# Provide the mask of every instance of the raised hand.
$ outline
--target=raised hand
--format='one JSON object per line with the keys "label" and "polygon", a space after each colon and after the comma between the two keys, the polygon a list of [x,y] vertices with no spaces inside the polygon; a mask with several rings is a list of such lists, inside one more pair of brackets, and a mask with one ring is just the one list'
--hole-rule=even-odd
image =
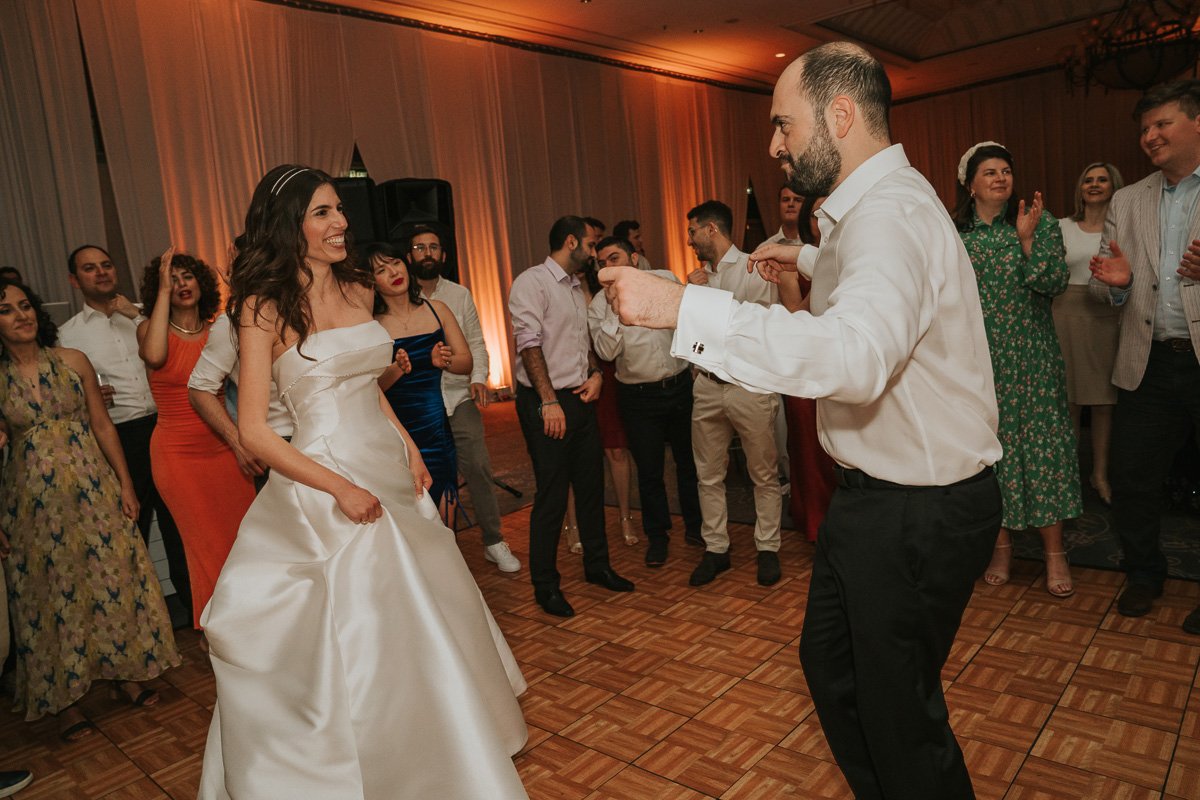
{"label": "raised hand", "polygon": [[1108,243],[1112,256],[1104,257],[1099,255],[1093,256],[1089,264],[1089,269],[1093,277],[1100,282],[1112,287],[1123,288],[1130,284],[1131,274],[1131,269],[1129,261],[1115,240]]}
{"label": "raised hand", "polygon": [[171,294],[172,286],[172,280],[171,265],[175,249],[174,245],[170,245],[163,253],[160,259],[159,274],[159,293],[160,297],[166,297]]}
{"label": "raised hand", "polygon": [[1044,210],[1043,198],[1041,192],[1035,192],[1032,203],[1027,208],[1024,199],[1019,201],[1016,222],[1017,236],[1028,254],[1030,248],[1025,245],[1031,246],[1037,226]]}
{"label": "raised hand", "polygon": [[683,286],[631,267],[604,267],[598,277],[604,287],[610,306],[623,324],[659,329],[676,328],[679,308],[684,290]]}

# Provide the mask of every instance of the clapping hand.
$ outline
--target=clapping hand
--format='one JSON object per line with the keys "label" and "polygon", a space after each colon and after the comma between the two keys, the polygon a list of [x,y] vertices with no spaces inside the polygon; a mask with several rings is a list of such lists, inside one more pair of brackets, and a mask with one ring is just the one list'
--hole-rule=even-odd
{"label": "clapping hand", "polygon": [[1200,281],[1200,240],[1193,240],[1182,258],[1180,266],[1177,272],[1183,278],[1195,281]]}
{"label": "clapping hand", "polygon": [[394,363],[399,369],[402,375],[410,373],[412,369],[411,361],[406,351],[402,348],[397,348],[394,357]]}
{"label": "clapping hand", "polygon": [[1111,240],[1108,245],[1112,256],[1104,257],[1098,254],[1092,258],[1089,264],[1089,270],[1095,279],[1111,287],[1124,288],[1130,284],[1131,274],[1131,268],[1127,258],[1115,240]]}
{"label": "clapping hand", "polygon": [[453,353],[451,348],[442,342],[438,342],[433,347],[431,353],[431,358],[433,365],[437,368],[445,370],[451,366]]}
{"label": "clapping hand", "polygon": [[1027,254],[1030,252],[1035,232],[1044,210],[1043,198],[1041,192],[1035,191],[1032,203],[1027,207],[1024,199],[1019,201],[1017,215],[1015,223],[1018,237]]}

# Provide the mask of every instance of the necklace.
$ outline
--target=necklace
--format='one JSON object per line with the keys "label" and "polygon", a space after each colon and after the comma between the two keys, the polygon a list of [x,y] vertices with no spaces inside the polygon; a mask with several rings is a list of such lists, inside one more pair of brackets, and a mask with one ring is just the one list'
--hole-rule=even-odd
{"label": "necklace", "polygon": [[188,329],[176,324],[169,319],[169,325],[177,331],[186,335],[194,335],[200,333],[204,330],[204,325],[203,321],[195,330]]}

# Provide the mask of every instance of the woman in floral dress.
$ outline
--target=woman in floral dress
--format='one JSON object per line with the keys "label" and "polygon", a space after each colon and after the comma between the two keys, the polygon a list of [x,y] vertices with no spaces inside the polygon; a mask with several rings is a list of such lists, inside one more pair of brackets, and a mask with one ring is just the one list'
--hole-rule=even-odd
{"label": "woman in floral dress", "polygon": [[997,586],[1008,581],[1012,552],[1010,530],[1039,529],[1046,561],[1046,589],[1052,596],[1064,598],[1074,593],[1062,540],[1063,520],[1081,514],[1081,492],[1074,431],[1067,404],[1064,365],[1051,314],[1052,299],[1067,289],[1068,273],[1060,228],[1052,215],[1044,213],[1041,195],[1036,192],[1031,204],[1013,202],[1012,156],[995,142],[984,142],[966,151],[959,164],[959,200],[953,216],[977,276],[993,368],[999,413],[999,437],[1005,452],[996,467],[1003,495],[1003,519],[992,560],[984,576],[987,583]]}
{"label": "woman in floral dress", "polygon": [[152,705],[158,696],[139,684],[180,663],[159,584],[136,525],[138,504],[117,434],[106,410],[94,370],[85,356],[77,350],[53,347],[57,329],[27,286],[0,281],[0,441],[11,444],[11,457],[4,471],[0,527],[10,542],[5,564],[16,655],[16,709],[32,722],[46,714],[58,714],[60,735],[68,742],[87,736],[93,728],[74,705],[98,678],[113,681],[114,693],[137,705]]}

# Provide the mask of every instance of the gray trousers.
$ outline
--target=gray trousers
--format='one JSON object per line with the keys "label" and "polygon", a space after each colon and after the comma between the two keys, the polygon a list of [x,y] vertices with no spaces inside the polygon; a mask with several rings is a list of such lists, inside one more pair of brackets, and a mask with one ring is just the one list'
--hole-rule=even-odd
{"label": "gray trousers", "polygon": [[478,408],[472,400],[468,399],[458,405],[449,417],[456,447],[459,472],[465,479],[470,492],[476,523],[480,526],[484,547],[503,542],[498,504],[493,491],[493,475],[488,452],[486,448],[482,417]]}

